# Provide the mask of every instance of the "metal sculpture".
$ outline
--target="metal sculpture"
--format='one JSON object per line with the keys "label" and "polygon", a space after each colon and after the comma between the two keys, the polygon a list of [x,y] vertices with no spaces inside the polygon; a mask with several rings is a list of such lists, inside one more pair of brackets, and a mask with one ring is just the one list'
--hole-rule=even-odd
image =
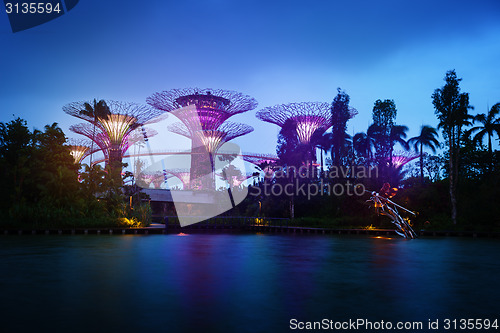
{"label": "metal sculpture", "polygon": [[417,235],[410,225],[408,220],[402,217],[398,212],[398,208],[412,215],[416,216],[415,213],[395,203],[388,198],[392,197],[395,193],[396,189],[391,189],[388,185],[386,182],[381,190],[381,194],[374,191],[370,192],[365,190],[365,193],[370,193],[371,195],[370,199],[366,201],[370,202],[374,207],[377,214],[386,216],[390,218],[392,223],[398,228],[395,231],[397,234],[407,239],[412,239],[417,238]]}

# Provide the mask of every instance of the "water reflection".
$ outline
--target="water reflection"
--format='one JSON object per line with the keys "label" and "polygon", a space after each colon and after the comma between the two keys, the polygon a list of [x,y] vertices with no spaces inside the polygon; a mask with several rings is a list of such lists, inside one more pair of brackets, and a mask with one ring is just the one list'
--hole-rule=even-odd
{"label": "water reflection", "polygon": [[498,262],[500,242],[485,239],[433,238],[410,241],[399,239],[344,236],[286,235],[191,234],[184,238],[176,235],[124,236],[5,236],[0,239],[0,271],[1,313],[8,318],[8,331],[90,332],[96,329],[126,332],[167,330],[173,332],[203,331],[274,332],[287,331],[290,318],[312,321],[326,318],[337,320],[364,318],[375,320],[421,320],[444,318],[492,318],[498,314],[496,278],[500,273]]}

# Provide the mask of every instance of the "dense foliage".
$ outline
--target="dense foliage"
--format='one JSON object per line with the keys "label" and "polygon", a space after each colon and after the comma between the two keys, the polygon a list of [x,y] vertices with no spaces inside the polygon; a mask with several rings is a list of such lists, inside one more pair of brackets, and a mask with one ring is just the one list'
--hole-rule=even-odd
{"label": "dense foliage", "polygon": [[[322,158],[318,174],[309,172],[307,177],[298,177],[291,165],[299,169],[305,160],[295,138],[297,129],[291,124],[283,127],[278,140],[279,165],[267,166],[267,170],[284,168],[289,170],[285,177],[266,178],[255,184],[254,192],[258,192],[259,216],[294,217],[296,222],[303,225],[341,227],[371,225],[378,227],[386,226],[388,221],[376,216],[365,202],[369,195],[348,195],[346,183],[350,183],[353,189],[361,186],[370,191],[380,189],[383,183],[387,182],[399,188],[395,201],[419,213],[412,221],[418,228],[473,230],[500,230],[500,206],[492,204],[500,194],[500,151],[493,149],[493,139],[500,140],[500,103],[496,104],[486,113],[473,116],[468,112],[474,108],[469,104],[469,94],[460,92],[460,80],[453,69],[446,73],[444,86],[435,90],[431,98],[436,111],[437,129],[442,130],[444,141],[440,142],[438,131],[433,126],[423,125],[418,136],[406,140],[408,127],[396,124],[396,104],[392,99],[378,100],[374,103],[372,116],[373,122],[366,131],[355,134],[352,138],[345,132],[347,120],[345,116],[350,97],[340,89],[332,104],[333,125],[332,130],[312,140],[321,151],[331,152],[332,159],[324,166]],[[393,162],[395,146],[405,150],[413,150],[414,157],[419,156],[415,163],[406,164],[411,158],[397,165]],[[290,195],[278,190],[288,185],[290,189],[311,188],[314,193],[295,191]],[[354,170],[376,168],[378,172],[367,177]],[[247,214],[256,214],[256,205],[247,202]],[[344,187],[342,195],[328,193],[335,185],[337,189]],[[429,151],[435,154],[440,147],[444,149],[442,155],[430,155]],[[331,178],[332,172],[340,169],[346,172],[338,172]]]}
{"label": "dense foliage", "polygon": [[123,223],[123,218],[131,218],[135,216],[142,222],[148,223],[150,218],[149,206],[136,202],[135,207],[127,204],[126,187],[107,176],[107,171],[96,165],[91,168],[86,165],[80,173],[80,164],[75,164],[69,149],[65,144],[66,138],[63,132],[56,123],[45,126],[44,131],[30,131],[25,120],[18,118],[6,123],[0,123],[0,170],[4,176],[0,193],[0,224],[9,227],[68,227],[117,226]]}

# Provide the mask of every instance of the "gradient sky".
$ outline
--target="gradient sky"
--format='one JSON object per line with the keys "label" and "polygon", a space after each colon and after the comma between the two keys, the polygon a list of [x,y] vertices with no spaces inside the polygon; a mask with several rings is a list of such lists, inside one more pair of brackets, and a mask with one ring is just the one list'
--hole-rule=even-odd
{"label": "gradient sky", "polygon": [[[79,120],[63,113],[61,107],[68,102],[103,98],[145,103],[145,98],[158,91],[189,87],[230,89],[245,93],[257,99],[260,108],[282,103],[308,101],[332,101],[339,86],[351,96],[351,105],[359,110],[359,115],[349,123],[349,134],[366,130],[370,123],[373,104],[376,99],[394,99],[398,110],[396,122],[410,127],[409,136],[416,136],[422,124],[437,125],[431,98],[434,89],[441,87],[447,70],[454,69],[462,79],[462,91],[470,93],[470,102],[475,108],[474,113],[483,113],[495,103],[500,102],[500,0],[452,1],[427,0],[411,1],[392,0],[320,1],[260,1],[256,0],[154,1],[80,0],[79,4],[70,12],[46,24],[22,32],[12,33],[5,12],[0,13],[0,101],[0,121],[7,122],[18,116],[27,120],[30,127],[42,129],[44,125],[58,122],[68,137],[80,137],[67,129]],[[246,114],[233,117],[231,121],[247,123],[256,129],[253,133],[235,140],[246,152],[275,153],[277,126],[259,121],[252,110]]]}

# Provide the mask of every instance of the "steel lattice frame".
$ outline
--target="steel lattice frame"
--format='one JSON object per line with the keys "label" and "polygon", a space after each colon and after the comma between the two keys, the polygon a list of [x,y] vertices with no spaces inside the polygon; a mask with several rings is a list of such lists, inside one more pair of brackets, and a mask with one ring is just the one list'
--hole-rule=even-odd
{"label": "steel lattice frame", "polygon": [[[93,151],[95,152],[102,151],[107,162],[111,157],[112,152],[118,150],[120,154],[120,159],[131,146],[136,143],[144,140],[144,137],[132,129],[128,130],[119,140],[111,140],[109,133],[104,130],[100,126],[96,126],[95,133],[93,124],[83,123],[70,126],[70,130],[74,132],[85,136],[91,140],[94,139],[94,143],[100,148]],[[154,136],[158,133],[152,129],[144,128],[144,131],[148,137]]]}
{"label": "steel lattice frame", "polygon": [[[292,120],[296,123],[297,129],[297,135],[300,142],[304,144],[309,144],[313,133],[319,130],[326,131],[332,124],[331,107],[330,103],[322,102],[302,102],[300,103],[294,103],[277,105],[259,110],[256,114],[256,117],[261,120],[283,127],[287,120]],[[350,118],[354,117],[358,112],[352,107],[350,110]]]}
{"label": "steel lattice frame", "polygon": [[75,139],[72,138],[68,139],[68,148],[69,146],[71,156],[74,158],[74,163],[76,164],[81,162],[84,158],[88,156],[92,153],[91,150],[90,145],[91,145],[89,141],[85,139]]}
{"label": "steel lattice frame", "polygon": [[[240,113],[246,112],[257,107],[257,101],[251,97],[238,92],[218,89],[211,89],[188,88],[184,89],[174,89],[155,93],[146,100],[148,104],[157,109],[167,112],[173,112],[188,128],[192,132],[199,129],[200,124],[202,130],[215,130],[225,121],[230,117]],[[195,108],[184,108],[193,104]]]}
{"label": "steel lattice frame", "polygon": [[401,167],[411,161],[419,157],[419,154],[411,151],[398,151],[393,153],[392,162],[393,166],[397,167]]}
{"label": "steel lattice frame", "polygon": [[186,137],[202,143],[208,153],[215,154],[223,144],[236,138],[247,134],[253,131],[253,127],[245,124],[230,122],[225,122],[216,129],[214,130],[203,130],[192,133],[189,130],[183,123],[175,123],[169,126],[168,128],[171,132],[182,135]]}
{"label": "steel lattice frame", "polygon": [[173,176],[179,179],[183,185],[184,190],[189,189],[190,187],[190,179],[191,173],[189,169],[174,168],[172,169],[168,169],[164,170],[165,173]]}
{"label": "steel lattice frame", "polygon": [[149,123],[160,121],[164,117],[159,117],[163,112],[141,104],[109,100],[105,100],[111,114],[104,118],[100,117],[95,117],[81,112],[85,107],[85,103],[91,104],[91,102],[82,101],[70,103],[62,107],[63,111],[72,116],[89,122],[91,124],[79,124],[69,127],[73,132],[84,135],[95,142],[103,152],[108,160],[115,159],[120,162],[123,154],[136,139],[130,138],[130,134],[137,128]]}

